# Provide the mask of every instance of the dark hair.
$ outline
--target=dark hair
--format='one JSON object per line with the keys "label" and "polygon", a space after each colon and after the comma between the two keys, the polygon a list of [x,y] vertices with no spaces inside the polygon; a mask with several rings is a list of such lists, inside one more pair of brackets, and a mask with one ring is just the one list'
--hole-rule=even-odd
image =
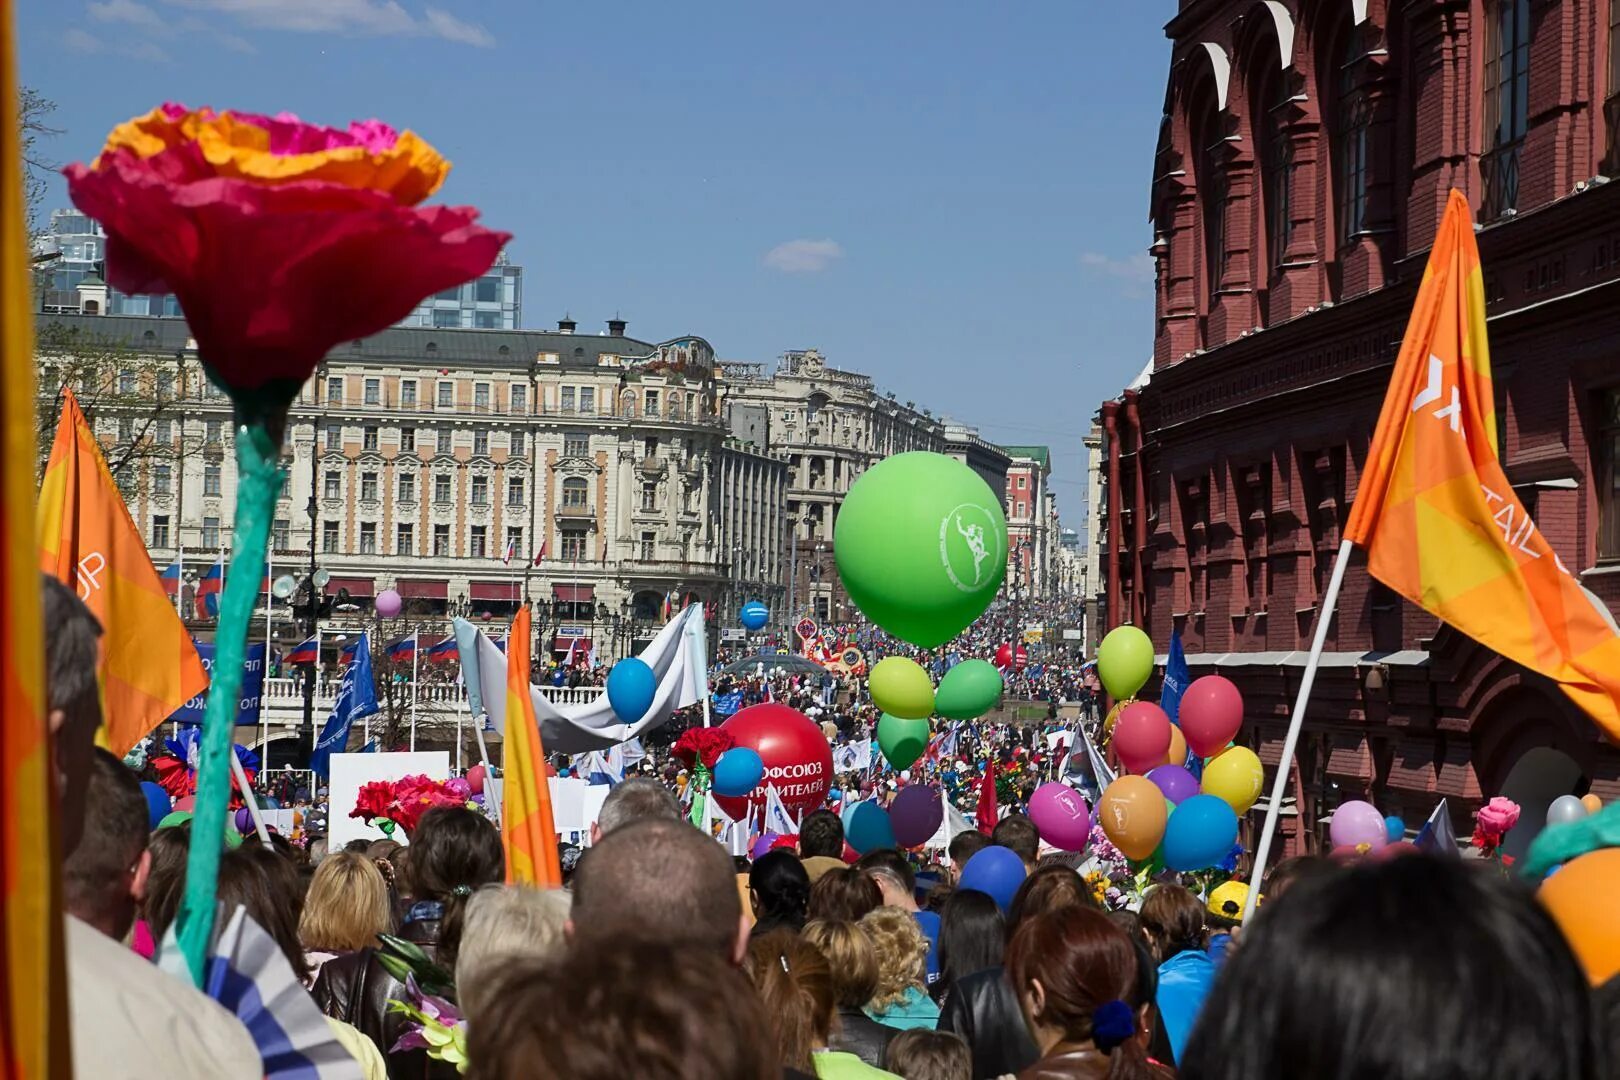
{"label": "dark hair", "polygon": [[1000,908],[989,895],[975,890],[958,890],[947,899],[942,910],[938,944],[939,992],[941,998],[964,976],[1002,964],[1006,940],[1006,924]]}
{"label": "dark hair", "polygon": [[884,1069],[908,1080],[970,1080],[973,1074],[972,1054],[963,1037],[951,1031],[916,1028],[898,1032],[888,1043],[883,1056]]}
{"label": "dark hair", "polygon": [[908,896],[914,895],[915,887],[915,873],[910,864],[900,852],[891,848],[873,850],[862,856],[855,865],[856,869],[869,874],[879,874],[889,877],[893,882],[902,886]]}
{"label": "dark hair", "polygon": [[1602,1045],[1603,1056],[1613,1070],[1615,1063],[1620,1063],[1620,975],[1612,978],[1592,991],[1595,1022]]}
{"label": "dark hair", "polygon": [[307,980],[309,968],[298,933],[303,907],[303,886],[297,870],[289,860],[253,841],[224,853],[220,862],[216,896],[221,906],[220,920],[228,921],[237,906],[245,908],[247,915],[275,940],[301,984]]}
{"label": "dark hair", "polygon": [[805,816],[800,826],[798,846],[801,857],[821,856],[837,858],[842,856],[844,844],[844,830],[838,815],[828,810],[817,810]]}
{"label": "dark hair", "polygon": [[989,838],[976,830],[970,829],[957,834],[952,838],[947,849],[948,855],[953,865],[960,869],[977,852],[991,845]]}
{"label": "dark hair", "polygon": [[436,960],[442,966],[453,969],[467,898],[479,887],[504,880],[504,854],[499,833],[491,822],[473,811],[460,807],[441,806],[426,810],[412,835],[405,872],[413,899],[443,903]]}
{"label": "dark hair", "polygon": [[1032,917],[1069,906],[1078,906],[1096,909],[1096,903],[1091,889],[1075,870],[1062,865],[1051,865],[1038,868],[1026,878],[1015,893],[1008,909],[1007,923],[1013,930]]}
{"label": "dark hair", "polygon": [[[1072,905],[1032,917],[1019,926],[1008,949],[1007,972],[1032,1028],[1036,1022],[1062,1030],[1064,1041],[1081,1042],[1094,1040],[1094,1018],[1100,1008],[1120,1001],[1129,1009],[1131,1033],[1115,1043],[1097,1046],[1109,1057],[1108,1080],[1148,1080],[1159,1075],[1135,1035],[1136,1017],[1141,1006],[1138,952],[1126,933],[1099,910]],[[1039,982],[1044,997],[1039,1015],[1030,1015],[1031,987]]]}
{"label": "dark hair", "polygon": [[70,854],[81,841],[95,734],[102,721],[101,693],[98,678],[98,649],[103,627],[70,587],[48,574],[43,575],[43,625],[47,710],[63,712],[64,721],[54,736],[54,768],[60,791],[54,792],[60,811],[59,840],[62,854]]}
{"label": "dark hair", "polygon": [[774,1045],[760,1035],[771,1027],[758,994],[741,972],[715,952],[649,941],[628,949],[619,941],[577,943],[563,956],[550,961],[518,960],[494,980],[486,1006],[468,1031],[469,1075],[486,1080],[523,1080],[536,1076],[568,1077],[572,1080],[624,1080],[629,1077],[659,1077],[665,1080],[750,1080],[782,1074]]}
{"label": "dark hair", "polygon": [[1005,847],[1013,851],[1027,864],[1033,864],[1038,857],[1040,838],[1038,829],[1032,820],[1025,815],[1014,813],[998,821],[990,835],[991,844]]}
{"label": "dark hair", "polygon": [[177,915],[184,889],[191,834],[191,821],[187,820],[181,824],[157,830],[151,834],[149,842],[150,864],[145,898],[142,903],[142,914],[154,939],[160,944]]}
{"label": "dark hair", "polygon": [[135,911],[131,888],[134,872],[148,841],[148,810],[144,795],[134,774],[107,750],[96,748],[93,752],[85,809],[85,827],[81,841],[63,863],[64,902],[68,912],[117,938],[128,932]]}
{"label": "dark hair", "polygon": [[1268,1080],[1320,1076],[1415,1080],[1443,1074],[1473,1080],[1592,1080],[1601,1073],[1587,980],[1553,921],[1526,891],[1462,860],[1412,856],[1360,864],[1301,879],[1280,899],[1262,907],[1222,970],[1219,992],[1209,996],[1183,1056],[1182,1080]]}
{"label": "dark hair", "polygon": [[810,885],[808,874],[797,856],[788,850],[779,849],[768,852],[753,863],[749,878],[749,888],[757,898],[759,931],[780,927],[788,927],[795,931],[804,927],[810,895]]}
{"label": "dark hair", "polygon": [[829,961],[817,947],[793,931],[778,929],[753,938],[744,959],[744,970],[757,991],[768,1016],[783,1065],[814,1074],[812,1051],[819,1046],[825,1046],[836,1016],[837,1005],[834,979]]}
{"label": "dark hair", "polygon": [[851,867],[843,867],[826,871],[811,887],[807,915],[809,919],[856,922],[867,913],[882,904],[882,894],[876,883],[868,874]]}
{"label": "dark hair", "polygon": [[1140,912],[1141,924],[1154,946],[1157,957],[1161,963],[1182,952],[1203,950],[1208,945],[1204,906],[1192,892],[1180,884],[1164,883],[1152,888],[1145,897]]}
{"label": "dark hair", "polygon": [[1316,855],[1299,855],[1284,859],[1273,866],[1263,877],[1262,900],[1276,900],[1291,886],[1306,877],[1332,871],[1336,865],[1331,859]]}

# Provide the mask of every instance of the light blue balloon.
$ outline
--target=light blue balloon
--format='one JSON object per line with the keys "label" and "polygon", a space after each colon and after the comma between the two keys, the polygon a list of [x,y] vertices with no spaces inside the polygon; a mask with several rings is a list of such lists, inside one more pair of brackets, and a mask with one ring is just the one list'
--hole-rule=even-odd
{"label": "light blue balloon", "polygon": [[887,811],[874,802],[863,802],[856,805],[846,826],[846,840],[855,851],[863,855],[873,851],[897,846]]}
{"label": "light blue balloon", "polygon": [[1389,815],[1384,819],[1389,841],[1394,844],[1403,841],[1405,837],[1406,827],[1403,819],[1396,815]]}
{"label": "light blue balloon", "polygon": [[650,666],[640,659],[633,657],[618,661],[609,673],[606,684],[608,699],[614,714],[625,724],[635,724],[645,717],[653,703],[657,687],[657,678]]}
{"label": "light blue balloon", "polygon": [[1215,866],[1226,858],[1236,840],[1238,828],[1237,814],[1226,801],[1214,795],[1200,794],[1184,800],[1171,813],[1162,842],[1165,867],[1180,872],[1199,870]]}
{"label": "light blue balloon", "polygon": [[747,795],[755,789],[763,778],[765,767],[761,757],[753,748],[738,746],[724,752],[717,761],[714,769],[712,787],[717,794],[727,797],[739,798]]}
{"label": "light blue balloon", "polygon": [[760,600],[750,600],[743,604],[739,613],[739,620],[742,626],[748,630],[755,631],[762,629],[767,623],[769,619],[769,608]]}

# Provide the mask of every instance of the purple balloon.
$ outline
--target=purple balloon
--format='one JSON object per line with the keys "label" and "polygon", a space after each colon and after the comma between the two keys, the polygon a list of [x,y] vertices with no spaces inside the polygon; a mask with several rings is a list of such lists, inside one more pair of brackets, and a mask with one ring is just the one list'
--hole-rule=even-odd
{"label": "purple balloon", "polygon": [[1351,800],[1343,803],[1334,811],[1330,828],[1333,846],[1355,848],[1365,844],[1370,850],[1381,849],[1389,843],[1388,830],[1383,814],[1373,805],[1361,800]]}
{"label": "purple balloon", "polygon": [[245,835],[255,830],[250,813],[246,806],[238,808],[234,816],[234,824],[236,829],[240,834]]}
{"label": "purple balloon", "polygon": [[915,847],[928,841],[939,828],[943,820],[944,809],[939,792],[934,788],[920,784],[913,784],[900,791],[888,809],[891,827],[896,843],[903,848]]}
{"label": "purple balloon", "polygon": [[1200,793],[1201,787],[1199,780],[1186,768],[1178,765],[1161,765],[1147,773],[1147,778],[1160,788],[1166,799],[1177,805],[1189,798]]}
{"label": "purple balloon", "polygon": [[1039,831],[1042,840],[1063,851],[1078,852],[1084,850],[1090,835],[1091,813],[1085,801],[1077,791],[1060,782],[1047,782],[1038,787],[1032,795],[1028,807],[1028,815]]}
{"label": "purple balloon", "polygon": [[767,831],[761,834],[755,841],[750,850],[750,858],[756,860],[771,850],[772,845],[779,838],[779,834]]}

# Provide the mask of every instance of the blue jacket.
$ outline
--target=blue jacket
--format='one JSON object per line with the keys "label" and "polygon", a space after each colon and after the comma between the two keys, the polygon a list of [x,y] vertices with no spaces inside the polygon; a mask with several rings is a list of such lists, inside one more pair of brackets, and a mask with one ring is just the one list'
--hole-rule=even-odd
{"label": "blue jacket", "polygon": [[1172,956],[1158,967],[1159,981],[1156,998],[1159,1011],[1176,1063],[1180,1064],[1184,1050],[1199,1013],[1215,979],[1216,966],[1205,951],[1187,950]]}

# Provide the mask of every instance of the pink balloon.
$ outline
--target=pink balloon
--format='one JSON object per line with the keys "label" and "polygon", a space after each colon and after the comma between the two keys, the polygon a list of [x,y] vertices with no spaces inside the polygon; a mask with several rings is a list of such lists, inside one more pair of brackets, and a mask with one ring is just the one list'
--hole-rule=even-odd
{"label": "pink balloon", "polygon": [[1178,721],[1189,747],[1200,757],[1208,757],[1218,753],[1232,741],[1241,727],[1243,718],[1243,702],[1241,694],[1231,681],[1219,675],[1207,675],[1193,681],[1184,693],[1180,704]]}
{"label": "pink balloon", "polygon": [[1072,852],[1083,851],[1089,838],[1091,825],[1091,813],[1085,801],[1078,792],[1062,783],[1048,782],[1037,788],[1031,797],[1028,808],[1029,816],[1039,831],[1042,840],[1063,851]]}
{"label": "pink balloon", "polygon": [[398,615],[402,607],[402,599],[399,593],[393,589],[386,589],[377,594],[374,603],[377,614],[387,619]]}
{"label": "pink balloon", "polygon": [[187,795],[176,801],[173,807],[174,811],[193,811],[195,806],[195,795]]}
{"label": "pink balloon", "polygon": [[473,794],[482,794],[484,789],[486,773],[483,764],[477,764],[468,769],[465,777]]}
{"label": "pink balloon", "polygon": [[1165,712],[1154,702],[1138,701],[1127,706],[1121,713],[1113,734],[1113,745],[1122,764],[1132,773],[1143,773],[1165,762],[1171,741],[1171,724]]}
{"label": "pink balloon", "polygon": [[1384,822],[1384,815],[1372,804],[1359,800],[1352,800],[1340,804],[1333,814],[1330,829],[1331,840],[1336,849],[1341,847],[1358,848],[1364,845],[1370,850],[1379,850],[1388,844],[1388,829]]}

